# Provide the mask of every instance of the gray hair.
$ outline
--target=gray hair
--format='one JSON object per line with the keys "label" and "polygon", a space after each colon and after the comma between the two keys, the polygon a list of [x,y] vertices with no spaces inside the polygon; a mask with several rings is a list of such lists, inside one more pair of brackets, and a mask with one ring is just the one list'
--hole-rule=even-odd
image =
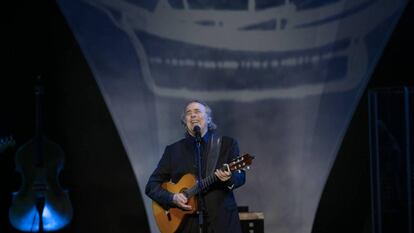
{"label": "gray hair", "polygon": [[187,106],[191,104],[192,103],[198,103],[204,106],[206,110],[207,117],[209,118],[208,125],[208,127],[207,125],[209,131],[214,131],[217,129],[217,125],[214,123],[212,115],[213,114],[212,110],[205,102],[198,100],[192,100],[188,102],[185,105],[181,115],[181,123],[184,127],[186,130],[186,121],[185,123],[186,110]]}

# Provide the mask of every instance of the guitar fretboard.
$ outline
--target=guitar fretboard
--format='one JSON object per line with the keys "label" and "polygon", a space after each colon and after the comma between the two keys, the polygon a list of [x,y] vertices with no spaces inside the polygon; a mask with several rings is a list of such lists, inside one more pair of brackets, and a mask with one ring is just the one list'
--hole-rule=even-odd
{"label": "guitar fretboard", "polygon": [[211,185],[217,181],[218,181],[218,177],[214,174],[212,174],[207,177],[201,180],[201,184],[199,185],[198,183],[189,189],[185,191],[185,193],[187,196],[187,198],[190,198],[198,194],[200,191],[205,190]]}

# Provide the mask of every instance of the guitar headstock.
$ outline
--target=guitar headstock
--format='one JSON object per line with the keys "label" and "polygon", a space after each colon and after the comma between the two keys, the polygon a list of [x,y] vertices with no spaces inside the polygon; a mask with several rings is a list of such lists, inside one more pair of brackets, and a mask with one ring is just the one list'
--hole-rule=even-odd
{"label": "guitar headstock", "polygon": [[252,161],[255,157],[249,154],[245,154],[236,158],[233,160],[228,164],[230,171],[241,170],[249,169],[251,167],[249,167],[252,163]]}
{"label": "guitar headstock", "polygon": [[0,138],[0,153],[1,153],[9,147],[14,146],[15,144],[15,143],[14,139],[10,136],[8,137],[6,137]]}

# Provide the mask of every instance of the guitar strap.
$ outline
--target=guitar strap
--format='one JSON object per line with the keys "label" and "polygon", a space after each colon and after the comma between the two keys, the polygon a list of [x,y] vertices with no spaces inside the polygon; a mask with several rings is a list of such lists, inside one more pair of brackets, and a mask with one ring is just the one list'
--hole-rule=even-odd
{"label": "guitar strap", "polygon": [[206,166],[206,177],[213,173],[214,173],[216,167],[220,152],[221,144],[221,137],[216,136],[214,133],[211,135],[211,139],[209,143],[208,158],[207,156],[208,160]]}

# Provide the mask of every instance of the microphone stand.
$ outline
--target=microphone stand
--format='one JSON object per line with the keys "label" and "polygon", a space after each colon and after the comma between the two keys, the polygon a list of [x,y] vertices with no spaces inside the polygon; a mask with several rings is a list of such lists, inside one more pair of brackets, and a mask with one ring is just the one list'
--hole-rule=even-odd
{"label": "microphone stand", "polygon": [[204,203],[202,197],[202,172],[201,153],[201,136],[199,131],[197,132],[196,133],[196,146],[197,162],[198,174],[197,178],[199,191],[198,194],[198,214],[199,220],[198,218],[199,226],[199,233],[203,233],[204,217],[204,213],[203,211],[204,207]]}

